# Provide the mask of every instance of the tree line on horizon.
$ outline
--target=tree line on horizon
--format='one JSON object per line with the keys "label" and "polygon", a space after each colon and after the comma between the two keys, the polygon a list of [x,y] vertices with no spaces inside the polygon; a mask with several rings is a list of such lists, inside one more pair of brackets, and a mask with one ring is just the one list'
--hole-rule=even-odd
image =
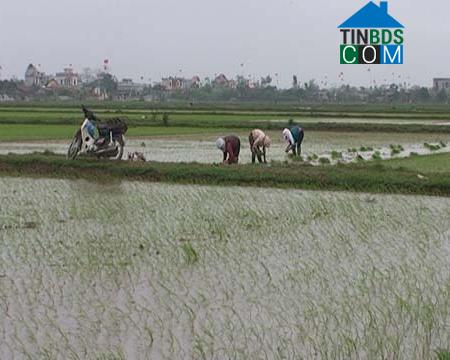
{"label": "tree line on horizon", "polygon": [[416,86],[408,88],[395,84],[387,86],[360,87],[348,85],[344,85],[328,88],[320,87],[315,80],[295,85],[288,89],[280,89],[275,86],[267,79],[263,86],[250,88],[237,78],[237,82],[234,88],[218,86],[214,86],[210,83],[200,86],[202,87],[168,91],[159,85],[145,85],[139,93],[133,94],[128,98],[122,98],[118,96],[118,80],[109,73],[93,82],[77,88],[45,89],[37,87],[25,87],[23,81],[13,79],[7,80],[0,80],[0,101],[44,101],[67,100],[97,100],[93,93],[93,89],[100,89],[106,95],[101,100],[136,100],[158,102],[185,101],[193,103],[197,102],[243,102],[248,101],[271,102],[328,103],[390,103],[401,104],[432,103],[447,104],[450,100],[450,93],[444,89],[438,90],[431,88]]}

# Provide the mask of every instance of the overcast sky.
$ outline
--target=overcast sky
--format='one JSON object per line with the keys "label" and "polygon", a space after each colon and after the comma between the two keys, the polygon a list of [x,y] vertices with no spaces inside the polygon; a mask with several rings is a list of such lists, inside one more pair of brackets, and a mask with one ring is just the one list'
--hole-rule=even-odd
{"label": "overcast sky", "polygon": [[185,76],[199,75],[203,77],[222,72],[228,76],[238,74],[257,76],[272,74],[278,73],[278,81],[281,86],[288,86],[294,73],[303,81],[314,78],[321,82],[336,83],[340,72],[344,72],[345,82],[357,85],[368,85],[372,75],[380,84],[395,77],[413,84],[431,85],[432,77],[450,77],[450,25],[449,21],[450,5],[448,0],[417,1],[405,0],[390,0],[388,12],[405,26],[405,65],[375,65],[369,73],[365,65],[339,65],[339,53],[340,33],[336,27],[369,1],[357,0],[86,0],[3,0],[0,9],[0,62],[3,78],[14,75],[22,79],[28,63],[40,64],[43,71],[53,73],[72,63],[77,71],[87,66],[99,68],[105,58],[110,59],[112,71],[120,77],[157,81],[163,76],[181,74]]}

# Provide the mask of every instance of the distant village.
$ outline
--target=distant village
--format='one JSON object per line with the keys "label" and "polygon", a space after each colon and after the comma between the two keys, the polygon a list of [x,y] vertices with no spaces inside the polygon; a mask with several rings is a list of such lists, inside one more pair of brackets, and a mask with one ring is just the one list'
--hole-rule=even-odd
{"label": "distant village", "polygon": [[118,79],[110,70],[106,59],[103,68],[95,71],[88,68],[79,73],[71,65],[54,74],[48,74],[40,70],[40,65],[28,64],[23,79],[0,80],[0,102],[15,101],[74,100],[121,101],[134,100],[139,101],[160,102],[181,100],[186,101],[281,101],[317,102],[330,103],[336,102],[399,103],[431,102],[446,103],[450,102],[450,78],[434,78],[432,88],[412,86],[405,81],[390,82],[386,80],[381,86],[374,81],[367,87],[353,87],[345,84],[342,72],[335,83],[330,85],[329,80],[300,82],[296,75],[292,75],[292,86],[288,89],[279,89],[270,75],[257,79],[240,75],[229,77],[222,73],[202,79],[197,75],[187,78],[180,76],[167,76],[156,82],[135,82],[130,78]]}
{"label": "distant village", "polygon": [[[24,80],[14,80],[17,86],[17,95],[24,99],[30,99],[55,96],[63,100],[82,97],[91,98],[98,100],[146,100],[150,101],[162,98],[154,95],[158,93],[166,93],[169,97],[171,93],[184,92],[191,90],[205,88],[235,89],[239,86],[248,89],[255,89],[270,86],[272,79],[267,77],[257,81],[238,76],[234,79],[229,79],[223,74],[216,75],[213,79],[208,78],[202,79],[198,76],[187,78],[176,76],[163,77],[160,82],[150,83],[136,83],[130,78],[125,78],[118,80],[116,76],[111,73],[106,65],[104,69],[95,71],[87,68],[81,73],[76,72],[72,66],[67,67],[55,74],[48,74],[42,71],[35,64],[29,64],[24,75]],[[0,100],[16,100],[12,94],[0,93]]]}

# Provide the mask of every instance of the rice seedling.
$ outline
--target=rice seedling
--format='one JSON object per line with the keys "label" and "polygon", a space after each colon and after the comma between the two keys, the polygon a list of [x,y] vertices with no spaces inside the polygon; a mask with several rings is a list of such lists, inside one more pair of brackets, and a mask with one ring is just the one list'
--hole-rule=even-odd
{"label": "rice seedling", "polygon": [[338,160],[342,159],[342,152],[339,152],[334,150],[331,152],[331,156],[333,160]]}
{"label": "rice seedling", "polygon": [[441,145],[439,144],[434,144],[424,143],[424,147],[429,150],[432,151],[436,151],[441,149]]}
{"label": "rice seedling", "polygon": [[394,156],[399,154],[404,151],[404,150],[403,146],[399,144],[395,145],[391,144],[390,146],[391,152],[391,156]]}
{"label": "rice seedling", "polygon": [[366,160],[363,156],[359,155],[356,157],[356,161],[359,162],[365,162]]}
{"label": "rice seedling", "polygon": [[450,360],[450,351],[443,350],[440,350],[436,351],[437,360]]}
{"label": "rice seedling", "polygon": [[185,258],[186,262],[189,264],[193,264],[197,262],[198,260],[198,254],[190,243],[184,243],[181,248],[182,248]]}
{"label": "rice seedling", "polygon": [[0,178],[0,223],[7,225],[35,222],[37,227],[7,227],[0,230],[0,317],[0,352],[3,358],[177,358],[363,358],[422,359],[443,356],[450,345],[448,330],[450,298],[448,265],[449,199],[423,196],[394,196],[229,187],[185,186],[122,181],[108,184],[83,181]]}
{"label": "rice seedling", "polygon": [[[298,156],[293,154],[288,154],[289,161],[290,160],[294,162],[304,162],[304,160],[302,156]],[[274,165],[276,162],[277,161],[273,161]]]}
{"label": "rice seedling", "polygon": [[319,159],[319,163],[323,165],[326,165],[331,163],[330,159],[326,157],[320,157]]}
{"label": "rice seedling", "polygon": [[382,160],[381,153],[378,151],[377,151],[373,153],[372,158],[374,160]]}
{"label": "rice seedling", "polygon": [[169,123],[170,117],[168,113],[163,113],[162,120],[163,126],[167,126],[165,127],[169,126]]}

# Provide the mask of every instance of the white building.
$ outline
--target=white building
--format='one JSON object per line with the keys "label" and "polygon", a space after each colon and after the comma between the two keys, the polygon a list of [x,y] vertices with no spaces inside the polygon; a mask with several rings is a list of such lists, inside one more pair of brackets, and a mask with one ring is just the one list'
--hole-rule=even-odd
{"label": "white building", "polygon": [[73,69],[71,68],[66,68],[65,67],[64,72],[58,73],[56,73],[55,79],[60,86],[62,87],[69,88],[73,88],[78,87],[80,83],[81,83],[79,74],[75,73]]}
{"label": "white building", "polygon": [[36,86],[44,86],[48,80],[48,76],[45,75],[45,73],[38,71],[38,70],[35,65],[31,64],[30,63],[26,70],[25,75],[25,85],[29,87]]}

